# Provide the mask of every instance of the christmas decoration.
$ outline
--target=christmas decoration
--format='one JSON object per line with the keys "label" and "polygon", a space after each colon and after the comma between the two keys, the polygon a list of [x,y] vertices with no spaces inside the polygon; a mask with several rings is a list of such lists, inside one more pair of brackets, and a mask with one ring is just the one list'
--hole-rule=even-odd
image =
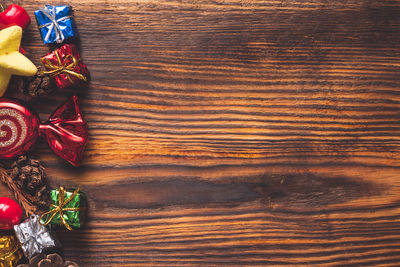
{"label": "christmas decoration", "polygon": [[45,169],[42,164],[38,160],[32,159],[25,155],[21,155],[11,166],[10,175],[20,191],[23,192],[24,196],[28,198],[31,202],[37,206],[41,206],[43,207],[48,205],[49,197],[49,192],[47,186]]}
{"label": "christmas decoration", "polygon": [[49,94],[54,90],[52,79],[49,74],[45,74],[41,69],[41,67],[37,67],[39,71],[33,76],[29,77],[24,77],[21,79],[19,79],[19,82],[18,87],[23,94],[31,98],[47,96]]}
{"label": "christmas decoration", "polygon": [[37,207],[26,197],[25,196],[25,192],[21,191],[14,182],[12,178],[5,169],[4,169],[0,167],[0,181],[7,185],[14,195],[16,200],[17,200],[24,210],[26,215],[30,215],[34,213],[36,211]]}
{"label": "christmas decoration", "polygon": [[[76,166],[80,164],[88,136],[88,131],[78,105],[77,96],[72,96],[52,114],[45,123],[41,123],[36,112],[27,105],[15,99],[0,98],[0,159],[9,159],[16,158],[13,163],[6,161],[0,165],[0,181],[6,184],[13,193],[17,202],[9,198],[0,197],[0,231],[14,229],[15,235],[4,234],[0,238],[0,267],[16,266],[25,253],[30,263],[17,265],[21,267],[32,266],[46,267],[79,266],[74,262],[65,260],[56,253],[45,255],[60,247],[58,241],[46,225],[60,225],[70,230],[81,228],[84,222],[86,203],[86,198],[79,188],[75,190],[66,190],[62,187],[49,192],[47,187],[45,169],[40,162],[24,154],[32,149],[39,136],[45,139],[54,153]],[[21,90],[25,99],[45,96],[54,89],[54,84],[61,88],[89,80],[90,74],[80,57],[77,47],[73,44],[66,44],[39,59],[43,65],[42,69],[38,68],[24,56],[25,52],[20,46],[23,30],[30,24],[30,17],[22,7],[14,4],[3,10],[0,3],[0,96],[2,96],[7,88],[12,75],[27,77],[13,78],[14,84],[9,88]],[[70,6],[55,6],[47,5],[35,13],[41,36],[45,44],[58,43],[77,35]],[[45,207],[49,210],[40,216],[35,214],[39,207]],[[23,209],[29,218],[20,224]]]}
{"label": "christmas decoration", "polygon": [[77,267],[80,266],[76,263],[72,261],[65,261],[64,263],[64,260],[59,254],[55,253],[47,255],[46,255],[42,253],[36,255],[30,259],[29,264],[20,264],[16,266],[19,267]]}
{"label": "christmas decoration", "polygon": [[[31,20],[29,15],[26,11],[25,9],[20,6],[15,4],[11,4],[7,9],[3,10],[4,11],[0,13],[0,29],[2,29],[6,28],[10,26],[19,26],[23,29],[24,29],[29,25]],[[0,4],[0,6],[0,11],[2,8]]]}
{"label": "christmas decoration", "polygon": [[41,215],[40,222],[44,225],[50,224],[57,225],[61,225],[65,226],[69,230],[74,230],[71,228],[79,228],[82,226],[84,219],[84,212],[86,196],[81,192],[79,187],[75,190],[66,190],[62,187],[59,188],[50,192],[52,203],[49,211]]}
{"label": "christmas decoration", "polygon": [[0,96],[2,96],[7,88],[11,75],[32,76],[36,74],[37,70],[36,66],[28,59],[18,51],[20,44],[22,36],[22,28],[18,26],[11,26],[0,31]]}
{"label": "christmas decoration", "polygon": [[44,66],[47,71],[42,72],[54,77],[56,85],[60,88],[64,88],[76,83],[81,82],[87,82],[90,74],[84,63],[82,61],[76,45],[72,44],[66,44],[41,58],[41,62]]}
{"label": "christmas decoration", "polygon": [[0,237],[0,266],[3,267],[10,267],[14,266],[22,259],[23,255],[20,244],[14,234],[5,234]]}
{"label": "christmas decoration", "polygon": [[19,204],[12,199],[7,197],[0,197],[0,229],[3,230],[8,230],[13,229],[14,225],[18,224],[21,220],[22,216],[22,209]]}
{"label": "christmas decoration", "polygon": [[45,44],[58,43],[62,43],[66,39],[76,36],[77,32],[72,18],[71,12],[72,8],[68,5],[58,6],[45,5],[42,9],[35,11],[35,15],[42,39]]}
{"label": "christmas decoration", "polygon": [[82,157],[83,151],[87,141],[88,135],[86,124],[79,110],[77,96],[73,96],[57,109],[44,124],[40,124],[38,116],[32,111],[18,101],[4,98],[0,99],[0,132],[5,137],[0,142],[0,158],[11,158],[24,153],[30,150],[37,139],[39,135],[45,138],[53,152],[70,163],[75,166],[79,165]]}
{"label": "christmas decoration", "polygon": [[52,249],[59,246],[59,242],[55,238],[53,234],[44,226],[39,223],[39,215],[31,215],[27,220],[20,224],[13,226],[17,237],[21,244],[22,249],[26,257],[29,259],[36,254],[45,251]]}

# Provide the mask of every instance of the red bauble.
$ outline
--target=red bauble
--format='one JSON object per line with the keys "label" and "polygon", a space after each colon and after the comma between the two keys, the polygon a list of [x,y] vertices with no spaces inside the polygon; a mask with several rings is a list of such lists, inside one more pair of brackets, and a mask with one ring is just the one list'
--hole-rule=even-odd
{"label": "red bauble", "polygon": [[22,215],[22,209],[19,204],[12,199],[7,197],[0,197],[0,229],[3,230],[8,230],[13,229],[13,226],[17,224],[21,221]]}
{"label": "red bauble", "polygon": [[31,20],[29,15],[26,11],[25,9],[20,6],[15,4],[11,4],[7,9],[0,13],[0,29],[2,29],[7,28],[7,27],[16,25],[22,27],[20,28],[25,29],[29,24]]}
{"label": "red bauble", "polygon": [[82,158],[83,151],[88,138],[88,133],[85,122],[79,109],[77,97],[73,96],[55,111],[46,122],[41,125],[37,114],[18,101],[4,98],[0,98],[0,158],[13,158],[30,150],[36,141],[39,135],[46,139],[53,152],[73,165],[78,166]]}
{"label": "red bauble", "polygon": [[22,105],[17,101],[5,99],[0,99],[0,158],[13,158],[30,150],[30,149],[36,141],[39,135],[39,127],[40,123],[37,115],[35,114],[29,109]]}

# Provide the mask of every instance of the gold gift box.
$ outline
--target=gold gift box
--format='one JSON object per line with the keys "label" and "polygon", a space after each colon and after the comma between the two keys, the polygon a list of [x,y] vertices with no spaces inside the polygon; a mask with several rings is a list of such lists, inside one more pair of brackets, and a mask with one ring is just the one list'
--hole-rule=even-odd
{"label": "gold gift box", "polygon": [[6,235],[0,237],[0,267],[11,267],[16,266],[18,262],[22,259],[23,255],[23,253],[21,250],[20,244],[15,235]]}

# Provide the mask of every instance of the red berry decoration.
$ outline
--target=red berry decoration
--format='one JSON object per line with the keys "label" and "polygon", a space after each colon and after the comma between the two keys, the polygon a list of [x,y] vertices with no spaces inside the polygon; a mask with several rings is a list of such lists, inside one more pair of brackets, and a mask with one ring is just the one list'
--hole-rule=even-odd
{"label": "red berry decoration", "polygon": [[25,9],[20,6],[15,4],[11,4],[7,9],[0,13],[0,30],[8,27],[16,25],[19,26],[23,29],[25,29],[29,24],[31,20],[29,15],[26,11]]}
{"label": "red berry decoration", "polygon": [[22,217],[22,209],[18,203],[12,199],[7,197],[0,197],[0,229],[3,230],[8,230],[13,229],[13,226],[19,223]]}

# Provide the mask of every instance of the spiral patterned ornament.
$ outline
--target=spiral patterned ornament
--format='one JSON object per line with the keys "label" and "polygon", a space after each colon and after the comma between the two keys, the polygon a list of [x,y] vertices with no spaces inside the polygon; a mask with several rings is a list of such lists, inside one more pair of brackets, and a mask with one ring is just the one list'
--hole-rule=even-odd
{"label": "spiral patterned ornament", "polygon": [[0,98],[0,158],[12,158],[25,153],[31,149],[39,136],[43,137],[47,142],[54,153],[63,158],[75,166],[79,165],[82,158],[83,151],[87,142],[88,137],[88,133],[85,122],[78,106],[78,101],[76,96],[72,96],[51,115],[47,122],[41,124],[36,113],[17,100]]}
{"label": "spiral patterned ornament", "polygon": [[39,134],[39,122],[38,117],[25,107],[21,105],[18,101],[1,98],[0,101],[0,158],[12,158],[28,151],[34,144]]}

